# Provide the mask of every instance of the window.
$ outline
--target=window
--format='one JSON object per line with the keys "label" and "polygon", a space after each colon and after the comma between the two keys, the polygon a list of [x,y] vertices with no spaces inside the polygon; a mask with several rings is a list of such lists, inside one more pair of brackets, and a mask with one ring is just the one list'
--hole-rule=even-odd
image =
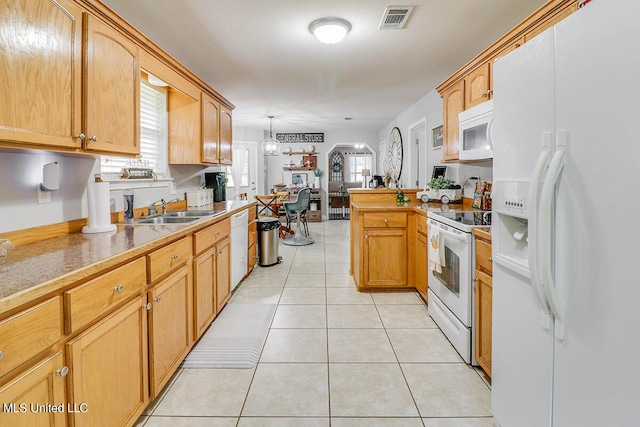
{"label": "window", "polygon": [[145,80],[141,78],[140,97],[140,149],[141,155],[139,159],[111,156],[101,156],[101,173],[106,174],[119,174],[122,168],[126,166],[137,167],[151,167],[159,177],[167,176],[167,145],[168,137],[167,94],[166,90],[151,85]]}
{"label": "window", "polygon": [[[248,187],[250,179],[249,174],[249,157],[250,153],[248,148],[245,151],[244,162],[242,166],[242,170],[240,187]],[[228,182],[227,183],[227,187],[235,188],[235,184],[233,180],[232,169],[231,165],[226,168]]]}
{"label": "window", "polygon": [[347,175],[346,180],[352,182],[362,182],[363,178],[361,174],[362,169],[371,169],[372,163],[372,154],[356,153],[348,153],[345,155],[348,167]]}

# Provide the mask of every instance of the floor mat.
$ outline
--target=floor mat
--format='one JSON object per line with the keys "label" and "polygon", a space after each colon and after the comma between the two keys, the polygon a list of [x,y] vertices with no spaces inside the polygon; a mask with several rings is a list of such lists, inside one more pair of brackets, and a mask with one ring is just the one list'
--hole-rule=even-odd
{"label": "floor mat", "polygon": [[276,308],[276,304],[228,304],[212,324],[182,363],[181,368],[253,368],[257,363]]}

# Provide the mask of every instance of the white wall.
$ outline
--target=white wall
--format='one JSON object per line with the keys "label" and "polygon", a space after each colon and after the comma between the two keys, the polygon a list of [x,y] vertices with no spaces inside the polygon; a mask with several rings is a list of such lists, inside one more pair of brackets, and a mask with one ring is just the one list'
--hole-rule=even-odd
{"label": "white wall", "polygon": [[[432,129],[443,124],[442,99],[435,89],[428,93],[380,130],[378,137],[378,141],[386,141],[394,127],[399,127],[403,140],[403,169],[400,181],[404,188],[411,188],[410,182],[415,184],[416,178],[410,174],[409,159],[418,154],[416,144],[408,144],[409,126],[422,119],[426,119],[426,128],[428,148],[426,161],[421,163],[427,165],[427,176],[430,177],[433,166],[440,165],[447,166],[446,177],[454,180],[461,185],[470,177],[477,176],[484,178],[492,178],[492,160],[470,163],[442,163],[442,149],[432,149]],[[465,197],[473,197],[473,181],[465,187]],[[384,153],[380,153],[380,158],[384,158]]]}
{"label": "white wall", "polygon": [[[22,150],[0,149],[0,233],[64,222],[87,217],[86,184],[94,180],[94,174],[99,172],[99,156],[67,154],[36,150]],[[181,165],[169,167],[176,188],[174,192],[168,187],[134,189],[134,207],[144,207],[157,200],[163,198],[168,201],[175,198],[184,199],[184,192],[189,189],[199,188],[204,181],[204,172],[220,170],[219,167]],[[37,204],[37,188],[42,179],[42,168],[45,164],[56,161],[60,163],[60,189],[51,192],[51,203]],[[110,208],[112,212],[123,210],[123,190],[111,190]]]}

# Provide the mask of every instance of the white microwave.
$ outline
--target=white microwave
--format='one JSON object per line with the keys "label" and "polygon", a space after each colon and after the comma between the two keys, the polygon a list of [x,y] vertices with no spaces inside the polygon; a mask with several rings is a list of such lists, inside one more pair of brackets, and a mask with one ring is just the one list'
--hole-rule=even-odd
{"label": "white microwave", "polygon": [[492,127],[493,119],[493,101],[489,100],[459,113],[459,135],[460,141],[459,160],[472,160],[491,159],[493,156]]}

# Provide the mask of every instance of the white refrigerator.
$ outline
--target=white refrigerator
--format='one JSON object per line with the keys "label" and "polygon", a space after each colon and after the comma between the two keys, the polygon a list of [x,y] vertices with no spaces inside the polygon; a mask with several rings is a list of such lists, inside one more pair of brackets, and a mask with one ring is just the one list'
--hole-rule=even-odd
{"label": "white refrigerator", "polygon": [[494,64],[493,257],[493,320],[492,411],[500,427],[561,427],[640,426],[640,224],[640,79],[640,3],[635,0],[593,0],[563,21]]}

